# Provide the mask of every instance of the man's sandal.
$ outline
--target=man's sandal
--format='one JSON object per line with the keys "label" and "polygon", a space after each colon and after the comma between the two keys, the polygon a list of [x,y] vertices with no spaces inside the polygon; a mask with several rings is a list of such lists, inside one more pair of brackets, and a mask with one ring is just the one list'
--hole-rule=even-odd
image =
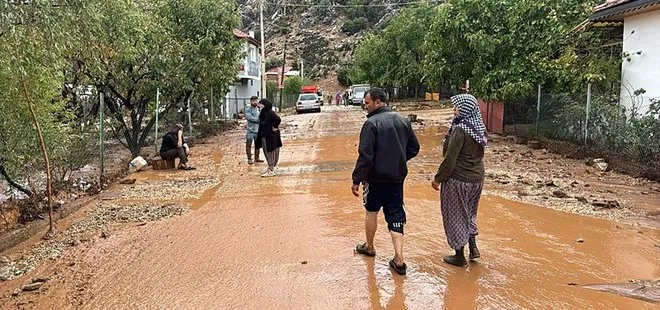
{"label": "man's sandal", "polygon": [[360,254],[365,256],[372,257],[373,257],[377,254],[374,252],[369,252],[366,243],[364,243],[360,245],[357,245],[355,251]]}
{"label": "man's sandal", "polygon": [[400,266],[395,263],[395,262],[393,258],[389,263],[390,268],[392,268],[397,274],[402,275],[406,275],[407,271],[407,265],[404,263]]}

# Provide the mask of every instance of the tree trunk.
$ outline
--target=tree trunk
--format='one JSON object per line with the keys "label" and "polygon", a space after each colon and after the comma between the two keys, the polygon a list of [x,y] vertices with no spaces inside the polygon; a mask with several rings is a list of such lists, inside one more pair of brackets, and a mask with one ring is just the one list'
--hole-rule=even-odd
{"label": "tree trunk", "polygon": [[10,186],[16,189],[25,194],[29,197],[30,196],[32,196],[32,192],[22,186],[14,181],[8,174],[5,169],[4,164],[0,164],[0,175],[2,175]]}
{"label": "tree trunk", "polygon": [[46,181],[47,185],[47,196],[49,212],[49,229],[48,234],[53,233],[53,225],[52,192],[52,179],[51,175],[49,159],[48,154],[43,137],[39,121],[37,117],[31,100],[29,96],[27,85],[25,80],[25,76],[21,74],[21,82],[23,87],[24,95],[26,100],[34,123],[36,127],[39,143],[45,162],[46,173],[47,179]]}

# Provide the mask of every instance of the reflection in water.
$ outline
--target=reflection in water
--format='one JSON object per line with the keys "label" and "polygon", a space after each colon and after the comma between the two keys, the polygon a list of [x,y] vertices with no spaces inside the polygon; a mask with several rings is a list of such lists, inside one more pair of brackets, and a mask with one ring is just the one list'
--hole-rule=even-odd
{"label": "reflection in water", "polygon": [[484,267],[477,262],[470,262],[469,268],[452,268],[448,271],[446,279],[447,283],[447,287],[444,298],[446,309],[477,309],[484,308],[479,306],[478,301],[479,282],[484,275]]}
{"label": "reflection in water", "polygon": [[366,264],[367,274],[367,278],[369,290],[370,301],[371,309],[382,309],[380,302],[380,297],[379,288],[376,277],[374,268],[375,268],[374,258],[364,258]]}
{"label": "reflection in water", "polygon": [[[367,274],[367,280],[369,288],[370,303],[371,309],[383,309],[381,302],[381,289],[387,291],[385,287],[379,286],[377,276],[375,270],[375,258],[369,258],[363,257],[366,264]],[[390,277],[394,283],[394,293],[389,295],[390,297],[384,309],[408,309],[405,305],[405,297],[403,291],[403,287],[406,277],[396,275],[392,272],[384,277]]]}

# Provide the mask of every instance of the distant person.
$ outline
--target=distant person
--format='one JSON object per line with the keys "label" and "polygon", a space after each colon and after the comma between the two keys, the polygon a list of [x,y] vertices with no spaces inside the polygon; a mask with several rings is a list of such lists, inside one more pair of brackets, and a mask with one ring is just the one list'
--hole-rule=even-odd
{"label": "distant person", "polygon": [[160,153],[161,158],[167,160],[172,160],[179,159],[179,165],[178,169],[185,170],[194,170],[195,168],[188,165],[188,157],[192,155],[189,147],[183,137],[183,127],[180,123],[172,126],[170,130],[163,137]]}
{"label": "distant person", "polygon": [[484,151],[487,146],[487,137],[486,128],[482,119],[476,98],[468,94],[461,94],[451,97],[455,117],[451,127],[445,137],[443,148],[443,160],[432,182],[432,187],[436,190],[441,190],[441,209],[443,224],[449,246],[456,251],[454,255],[445,256],[443,260],[449,264],[459,266],[466,266],[467,262],[464,253],[464,246],[469,243],[469,259],[475,259],[481,256],[476,244],[476,238],[478,232],[476,219],[479,201],[482,193],[484,178]]}
{"label": "distant person", "polygon": [[279,152],[282,145],[279,128],[282,119],[273,110],[273,105],[269,100],[264,98],[260,102],[262,106],[259,117],[259,121],[258,142],[260,143],[259,147],[263,149],[264,151],[268,167],[261,176],[264,177],[271,177],[276,175],[275,168],[279,160]]}
{"label": "distant person", "polygon": [[342,94],[341,92],[337,92],[335,96],[336,104],[338,106],[340,105],[342,98]]}
{"label": "distant person", "polygon": [[363,125],[361,131],[358,151],[359,155],[352,176],[352,194],[359,197],[359,185],[363,184],[363,200],[366,211],[365,221],[366,243],[357,245],[356,252],[366,256],[375,256],[374,236],[376,232],[378,211],[382,208],[392,240],[395,252],[394,258],[389,262],[389,266],[400,275],[405,275],[408,270],[403,258],[404,227],[406,220],[406,214],[404,206],[404,181],[407,175],[407,162],[418,154],[420,147],[416,136],[408,119],[390,110],[387,106],[386,92],[379,88],[372,88],[366,92],[365,99],[366,108],[368,112],[367,119]]}
{"label": "distant person", "polygon": [[[246,147],[246,153],[249,165],[253,164],[255,162],[264,162],[259,157],[259,143],[257,143],[254,140],[257,138],[259,127],[259,114],[260,116],[259,99],[255,95],[250,98],[251,105],[245,109],[245,117],[247,120]],[[254,162],[252,156],[252,146],[253,142],[255,142],[254,145]]]}

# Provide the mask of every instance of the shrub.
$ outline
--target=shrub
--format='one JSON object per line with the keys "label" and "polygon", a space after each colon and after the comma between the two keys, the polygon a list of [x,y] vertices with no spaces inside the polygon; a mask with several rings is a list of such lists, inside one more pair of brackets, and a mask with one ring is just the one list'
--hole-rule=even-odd
{"label": "shrub", "polygon": [[341,27],[341,31],[347,34],[351,35],[359,32],[367,28],[368,26],[368,22],[367,18],[363,17],[360,17],[355,19],[345,22],[343,26]]}

